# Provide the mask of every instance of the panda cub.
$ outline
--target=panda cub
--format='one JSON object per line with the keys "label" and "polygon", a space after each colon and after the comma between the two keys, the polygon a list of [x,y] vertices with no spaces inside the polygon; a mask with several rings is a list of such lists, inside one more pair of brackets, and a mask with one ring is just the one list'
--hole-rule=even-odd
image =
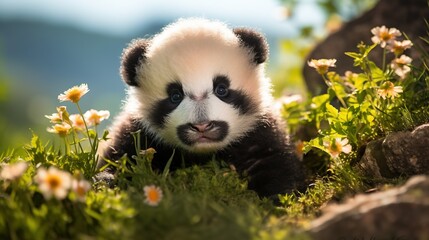
{"label": "panda cub", "polygon": [[[129,158],[136,154],[132,132],[140,131],[142,149],[152,147],[157,151],[152,162],[153,168],[162,171],[175,150],[171,168],[177,168],[186,165],[206,163],[214,157],[232,164],[239,173],[248,179],[248,188],[254,190],[263,198],[302,189],[304,185],[304,176],[301,164],[294,152],[294,148],[290,143],[284,131],[284,125],[271,108],[273,104],[270,81],[265,75],[264,65],[268,56],[268,47],[265,38],[260,34],[250,29],[242,28],[231,29],[221,22],[195,18],[178,20],[164,28],[162,32],[148,39],[135,39],[124,49],[120,71],[123,81],[129,86],[125,103],[122,111],[116,118],[110,130],[110,139],[102,152],[101,159],[118,160],[126,154]],[[95,178],[100,180],[113,177],[115,169],[109,167],[106,171],[98,174]],[[106,161],[100,160],[98,167],[105,165]]]}

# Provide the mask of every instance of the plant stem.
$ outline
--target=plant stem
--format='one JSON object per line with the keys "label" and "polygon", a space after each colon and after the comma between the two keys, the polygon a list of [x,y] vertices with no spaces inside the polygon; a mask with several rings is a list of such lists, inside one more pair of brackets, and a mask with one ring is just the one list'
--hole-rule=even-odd
{"label": "plant stem", "polygon": [[[77,140],[77,134],[75,128],[72,126],[71,125],[73,136],[73,142],[74,140],[73,144],[75,148],[76,153],[78,153],[77,142],[78,138]],[[83,154],[83,150],[81,145],[80,144],[79,142],[80,148]]]}
{"label": "plant stem", "polygon": [[79,113],[81,116],[83,120],[87,134],[89,143],[91,148],[91,153],[94,154],[94,150],[93,141],[92,143],[91,139],[88,126],[85,119],[82,111],[78,102],[76,102],[76,105],[78,109]]}
{"label": "plant stem", "polygon": [[65,149],[65,154],[68,155],[70,153],[69,144],[67,140],[67,137],[65,136],[62,138],[64,139]]}
{"label": "plant stem", "polygon": [[339,96],[339,95],[335,89],[333,83],[332,85],[326,77],[325,74],[323,74],[321,75],[328,87],[329,88],[331,88],[334,92],[341,104],[344,108],[347,108],[347,105],[341,96]]}
{"label": "plant stem", "polygon": [[382,71],[385,72],[386,66],[386,56],[387,52],[385,48],[383,48],[382,64]]}

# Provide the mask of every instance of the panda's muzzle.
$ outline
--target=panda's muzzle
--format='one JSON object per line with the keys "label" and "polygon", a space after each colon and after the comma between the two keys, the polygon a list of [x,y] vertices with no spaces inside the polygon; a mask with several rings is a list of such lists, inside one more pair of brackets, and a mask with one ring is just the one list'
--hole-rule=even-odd
{"label": "panda's muzzle", "polygon": [[181,125],[177,127],[177,134],[179,138],[184,144],[189,145],[193,145],[201,143],[219,142],[225,139],[228,134],[229,126],[226,122],[222,121],[205,121],[207,122],[195,123],[189,123]]}
{"label": "panda's muzzle", "polygon": [[215,126],[213,122],[202,122],[204,123],[193,124],[189,124],[191,128],[197,132],[199,132],[203,133],[209,131],[215,127],[213,126]]}

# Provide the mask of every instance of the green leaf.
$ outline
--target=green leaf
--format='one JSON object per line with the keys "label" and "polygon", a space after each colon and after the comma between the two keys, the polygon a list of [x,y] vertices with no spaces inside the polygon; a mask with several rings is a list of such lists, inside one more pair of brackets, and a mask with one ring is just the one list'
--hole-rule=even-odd
{"label": "green leaf", "polygon": [[312,147],[319,149],[329,154],[329,152],[323,144],[323,137],[320,136],[310,140],[305,146],[303,150],[305,154],[306,153],[311,150]]}
{"label": "green leaf", "polygon": [[349,121],[354,118],[353,117],[352,111],[349,111],[348,107],[347,109],[345,108],[341,108],[339,113],[338,116],[338,120],[344,123]]}
{"label": "green leaf", "polygon": [[385,79],[385,76],[383,71],[378,67],[377,67],[375,63],[371,61],[368,61],[368,65],[371,71],[371,75],[372,79],[375,83],[377,83]]}
{"label": "green leaf", "polygon": [[361,43],[358,44],[359,53],[351,52],[346,52],[345,54],[348,56],[352,57],[354,60],[354,66],[359,66],[363,69],[365,64],[368,60],[368,54],[378,45],[376,44],[375,44],[368,46],[361,42]]}
{"label": "green leaf", "polygon": [[325,105],[329,100],[329,95],[327,94],[322,94],[324,95],[320,95],[312,98],[312,102],[313,106],[311,107],[315,108],[319,108]]}
{"label": "green leaf", "polygon": [[356,97],[358,98],[356,98],[358,103],[361,104],[365,101],[367,95],[367,91],[365,90],[363,91],[361,91],[357,92]]}
{"label": "green leaf", "polygon": [[88,137],[91,139],[95,139],[97,136],[97,134],[95,130],[93,129],[89,129],[88,132]]}
{"label": "green leaf", "polygon": [[329,103],[327,103],[326,106],[327,113],[329,117],[333,118],[337,118],[338,116],[338,110]]}
{"label": "green leaf", "polygon": [[175,153],[175,150],[177,149],[173,149],[173,152],[167,163],[164,168],[163,173],[162,175],[164,180],[166,179],[170,170],[170,166],[174,157]]}
{"label": "green leaf", "polygon": [[109,131],[108,130],[104,130],[103,133],[102,138],[101,139],[106,141],[106,140],[110,139],[108,137]]}
{"label": "green leaf", "polygon": [[345,56],[346,55],[352,58],[357,59],[355,58],[360,58],[361,56],[361,54],[360,53],[352,52],[345,52]]}

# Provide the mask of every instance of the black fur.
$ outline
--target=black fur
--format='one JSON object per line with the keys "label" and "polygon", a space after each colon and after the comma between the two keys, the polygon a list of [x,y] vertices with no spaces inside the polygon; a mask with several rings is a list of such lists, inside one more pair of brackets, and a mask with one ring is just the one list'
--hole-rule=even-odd
{"label": "black fur", "polygon": [[181,94],[181,95],[183,99],[184,94],[183,89],[180,83],[178,82],[173,82],[167,86],[166,92],[168,93],[169,97],[165,99],[159,101],[153,105],[152,110],[150,116],[150,120],[152,124],[156,126],[161,127],[165,124],[165,119],[169,113],[170,113],[175,109],[176,109],[180,102],[176,102],[172,101],[171,96],[174,94]]}
{"label": "black fur", "polygon": [[222,158],[227,159],[234,165],[238,172],[248,177],[248,188],[256,191],[261,196],[269,196],[274,197],[278,194],[290,193],[296,191],[301,191],[305,189],[303,168],[301,163],[294,152],[294,147],[290,142],[284,131],[284,127],[282,123],[274,117],[270,115],[266,115],[260,119],[256,128],[244,138],[229,147],[224,152]]}
{"label": "black fur", "polygon": [[120,70],[122,78],[128,85],[137,87],[140,85],[136,79],[136,67],[144,62],[146,58],[144,55],[149,45],[149,40],[143,39],[139,39],[131,42],[127,48],[125,48],[122,54],[122,64]]}
{"label": "black fur", "polygon": [[[285,134],[273,116],[262,116],[255,129],[240,140],[225,149],[219,151],[214,154],[217,159],[222,159],[234,165],[238,172],[243,176],[248,178],[248,188],[257,192],[260,197],[276,197],[277,194],[283,194],[305,189],[304,180],[304,176],[301,164],[293,152],[293,148]],[[153,168],[160,171],[164,169],[166,163],[173,153],[173,148],[167,145],[155,141],[150,134],[147,134],[138,121],[134,120],[131,117],[123,122],[122,128],[115,137],[111,147],[106,149],[103,157],[115,160],[121,158],[125,153],[130,157],[136,154],[133,138],[130,133],[141,129],[141,137],[142,149],[152,147],[157,151],[152,162]],[[171,168],[173,170],[179,167],[185,167],[194,164],[202,164],[208,162],[213,158],[213,154],[201,155],[197,154],[193,154],[181,149],[177,149],[173,158]],[[114,172],[114,168],[108,171]],[[184,164],[181,159],[185,160]]]}
{"label": "black fur", "polygon": [[[233,107],[239,110],[240,114],[244,115],[245,114],[250,114],[256,111],[256,108],[253,103],[251,99],[245,94],[239,90],[235,90],[229,89],[228,90],[228,95],[224,97],[220,97],[219,99],[229,104],[233,105]],[[213,90],[215,90],[217,85],[222,84],[224,84],[228,89],[229,87],[230,85],[230,81],[228,77],[223,75],[219,75],[221,76],[216,76],[213,80]]]}
{"label": "black fur", "polygon": [[234,32],[241,41],[242,46],[249,49],[254,55],[253,62],[257,64],[259,64],[263,63],[267,60],[268,56],[269,49],[265,37],[261,34],[251,29],[245,28],[237,28],[233,29]]}

